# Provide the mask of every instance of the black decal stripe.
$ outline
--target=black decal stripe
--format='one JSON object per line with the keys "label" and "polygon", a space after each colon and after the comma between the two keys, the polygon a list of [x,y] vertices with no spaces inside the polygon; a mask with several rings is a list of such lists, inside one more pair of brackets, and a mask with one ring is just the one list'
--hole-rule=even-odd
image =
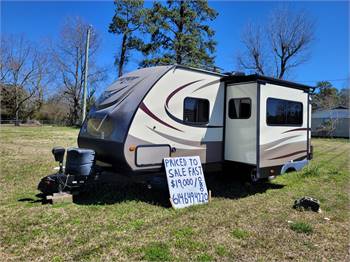
{"label": "black decal stripe", "polygon": [[273,160],[280,159],[292,156],[303,153],[307,152],[307,150],[300,150],[302,151],[297,151],[289,154],[276,157],[270,159],[268,160]]}
{"label": "black decal stripe", "polygon": [[311,129],[309,128],[298,128],[294,129],[288,130],[282,133],[282,134],[296,131],[306,131]]}
{"label": "black decal stripe", "polygon": [[199,128],[223,128],[223,126],[218,126],[202,124],[189,123],[182,120],[173,115],[168,111],[167,107],[165,107],[165,110],[167,114],[171,119],[180,124],[187,126]]}

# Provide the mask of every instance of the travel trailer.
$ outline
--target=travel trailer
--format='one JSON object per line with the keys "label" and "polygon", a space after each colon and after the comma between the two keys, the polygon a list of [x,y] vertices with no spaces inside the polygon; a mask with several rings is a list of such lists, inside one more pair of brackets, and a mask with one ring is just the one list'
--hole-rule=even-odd
{"label": "travel trailer", "polygon": [[117,172],[135,176],[146,173],[162,171],[162,162],[165,157],[190,156],[199,155],[204,168],[221,165],[228,172],[234,168],[246,168],[254,181],[283,173],[288,171],[301,169],[313,155],[310,143],[311,109],[310,96],[311,87],[291,82],[258,75],[229,75],[177,65],[144,68],[123,75],[104,92],[90,111],[79,133],[78,142],[79,148],[93,149],[97,166],[109,168]]}

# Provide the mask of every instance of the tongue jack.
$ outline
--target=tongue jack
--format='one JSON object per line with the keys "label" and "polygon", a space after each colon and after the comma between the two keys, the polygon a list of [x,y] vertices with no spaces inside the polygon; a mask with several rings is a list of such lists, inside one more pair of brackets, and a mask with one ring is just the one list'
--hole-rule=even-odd
{"label": "tongue jack", "polygon": [[63,163],[65,152],[65,148],[61,147],[54,147],[52,150],[52,154],[54,155],[55,161],[59,162],[59,173],[63,173]]}

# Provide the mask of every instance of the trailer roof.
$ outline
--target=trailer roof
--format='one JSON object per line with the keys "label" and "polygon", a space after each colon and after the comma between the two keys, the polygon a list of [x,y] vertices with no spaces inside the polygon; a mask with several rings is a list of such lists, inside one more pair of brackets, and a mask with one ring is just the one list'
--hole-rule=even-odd
{"label": "trailer roof", "polygon": [[293,82],[274,78],[257,74],[253,74],[249,75],[232,75],[226,76],[222,78],[222,81],[229,84],[233,83],[254,82],[267,83],[279,85],[292,88],[299,89],[307,91],[312,91],[316,88],[315,87],[309,86],[306,85]]}
{"label": "trailer roof", "polygon": [[197,67],[193,67],[185,65],[178,64],[174,64],[173,66],[178,68],[182,68],[190,70],[197,71],[205,73],[214,75],[222,77],[226,76],[228,74],[224,74],[213,70],[212,72],[211,70]]}

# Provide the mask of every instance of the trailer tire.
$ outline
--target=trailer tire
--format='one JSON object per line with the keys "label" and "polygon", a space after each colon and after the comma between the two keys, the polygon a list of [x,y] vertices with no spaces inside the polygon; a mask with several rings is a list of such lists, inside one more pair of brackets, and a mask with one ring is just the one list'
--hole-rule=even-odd
{"label": "trailer tire", "polygon": [[289,167],[285,172],[285,173],[289,173],[297,171],[296,170],[296,169],[292,167]]}
{"label": "trailer tire", "polygon": [[257,184],[259,181],[259,179],[257,175],[256,169],[252,169],[250,173],[250,179],[253,184]]}

